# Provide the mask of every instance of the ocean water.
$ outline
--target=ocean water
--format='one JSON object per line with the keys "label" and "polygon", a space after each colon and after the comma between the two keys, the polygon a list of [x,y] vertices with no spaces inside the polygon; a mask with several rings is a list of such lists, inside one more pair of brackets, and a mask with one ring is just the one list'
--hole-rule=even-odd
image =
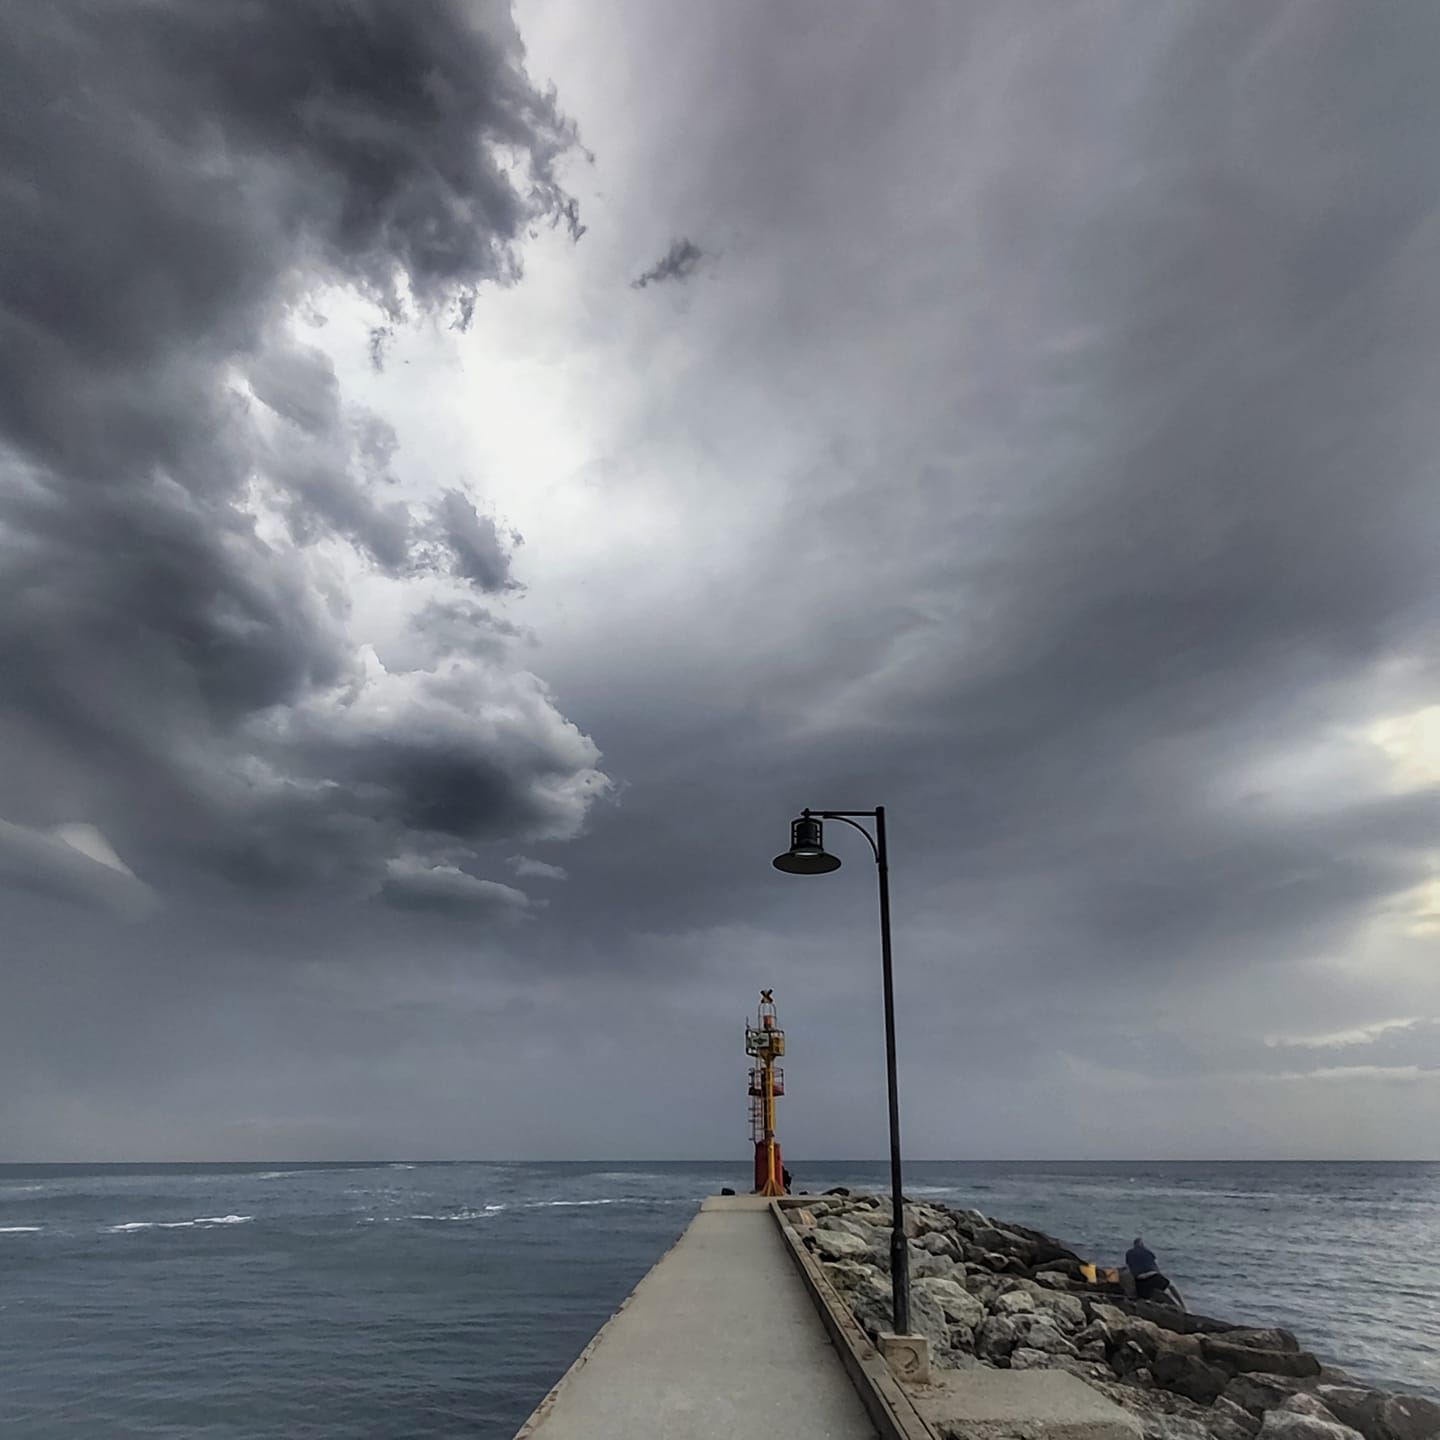
{"label": "ocean water", "polygon": [[[685,1227],[705,1194],[746,1184],[745,1158],[720,1164],[436,1164],[69,1167],[0,1165],[0,1432],[6,1439],[153,1436],[224,1440],[508,1439],[608,1315]],[[1119,1264],[1131,1237],[1142,1232],[1193,1308],[1239,1321],[1286,1324],[1323,1357],[1376,1382],[1440,1397],[1440,1266],[1430,1250],[1440,1227],[1440,1164],[1006,1164],[910,1163],[906,1191],[1041,1227],[1100,1261]],[[792,1162],[796,1188],[888,1187],[883,1164]]]}

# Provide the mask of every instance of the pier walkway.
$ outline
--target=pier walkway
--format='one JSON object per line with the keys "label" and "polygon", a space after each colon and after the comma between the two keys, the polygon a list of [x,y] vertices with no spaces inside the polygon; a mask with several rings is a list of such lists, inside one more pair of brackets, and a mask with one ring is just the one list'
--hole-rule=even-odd
{"label": "pier walkway", "polygon": [[696,1440],[773,1435],[790,1440],[874,1440],[875,1431],[778,1232],[765,1199],[739,1196],[709,1198],[679,1242],[650,1272],[522,1428],[515,1440],[641,1440],[645,1437],[683,1437]]}

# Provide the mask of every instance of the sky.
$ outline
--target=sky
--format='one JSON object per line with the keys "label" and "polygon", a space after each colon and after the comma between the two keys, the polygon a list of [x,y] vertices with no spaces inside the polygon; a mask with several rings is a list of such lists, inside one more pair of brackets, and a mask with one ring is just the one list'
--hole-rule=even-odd
{"label": "sky", "polygon": [[1430,1],[988,0],[896,6],[748,0],[708,7],[570,0],[255,0],[227,7],[57,0],[0,10],[0,1160],[747,1158],[743,1019],[771,986],[789,1039],[779,1133],[790,1164],[886,1153],[885,1073],[875,867],[862,837],[831,824],[834,875],[793,878],[771,868],[800,807],[888,811],[902,1138],[914,1158],[1440,1158],[1440,485],[1440,173],[1439,10]]}

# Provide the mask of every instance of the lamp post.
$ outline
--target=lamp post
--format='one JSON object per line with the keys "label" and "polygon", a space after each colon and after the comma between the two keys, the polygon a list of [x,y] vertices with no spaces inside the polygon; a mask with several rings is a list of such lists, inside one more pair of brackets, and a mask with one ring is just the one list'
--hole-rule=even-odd
{"label": "lamp post", "polygon": [[[884,806],[869,810],[845,811],[818,811],[805,809],[791,825],[791,848],[773,859],[774,867],[789,874],[812,875],[832,872],[840,867],[840,859],[824,850],[822,820],[837,820],[861,832],[870,844],[878,870],[886,1048],[892,1200],[891,1269],[894,1331],[898,1335],[910,1334],[908,1247],[904,1227],[894,1013],[888,865]],[[874,818],[874,836],[853,817]]]}

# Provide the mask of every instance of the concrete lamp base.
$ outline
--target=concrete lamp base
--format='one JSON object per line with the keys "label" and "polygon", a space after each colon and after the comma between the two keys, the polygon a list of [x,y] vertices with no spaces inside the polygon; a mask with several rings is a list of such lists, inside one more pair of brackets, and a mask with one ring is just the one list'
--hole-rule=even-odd
{"label": "concrete lamp base", "polygon": [[930,1381],[930,1353],[928,1340],[923,1335],[883,1333],[877,1337],[877,1347],[897,1378],[908,1382],[924,1384]]}

